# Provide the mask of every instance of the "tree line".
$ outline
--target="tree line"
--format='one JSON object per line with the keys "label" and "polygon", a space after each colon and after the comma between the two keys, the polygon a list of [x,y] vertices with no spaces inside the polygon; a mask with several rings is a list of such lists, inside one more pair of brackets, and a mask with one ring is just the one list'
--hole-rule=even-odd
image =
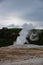
{"label": "tree line", "polygon": [[19,29],[13,29],[3,28],[1,29],[0,30],[0,47],[5,46],[12,45],[14,41],[16,41],[17,36],[19,36],[19,34],[18,34],[21,29],[17,30]]}
{"label": "tree line", "polygon": [[[0,47],[5,46],[13,45],[13,42],[16,41],[16,40],[19,35],[19,32],[23,29],[16,29],[18,28],[14,29],[15,28],[11,29],[6,28],[2,27],[4,28],[0,29]],[[38,35],[39,39],[36,41],[34,41],[30,40],[29,36],[26,38],[30,44],[43,45],[43,30],[41,30],[41,32],[42,33]],[[33,31],[37,32],[37,30],[32,30],[31,32],[32,34],[32,31],[35,32]],[[38,30],[39,31],[40,33],[40,30]],[[25,44],[27,44],[26,42]]]}

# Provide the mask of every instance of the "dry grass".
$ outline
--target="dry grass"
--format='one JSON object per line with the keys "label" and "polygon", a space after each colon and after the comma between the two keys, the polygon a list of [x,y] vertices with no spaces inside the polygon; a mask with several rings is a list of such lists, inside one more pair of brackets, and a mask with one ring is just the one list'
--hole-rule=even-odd
{"label": "dry grass", "polygon": [[11,49],[7,47],[3,48],[0,48],[0,61],[3,60],[1,61],[9,60],[14,61],[12,60],[16,61],[14,60],[21,60],[19,59],[23,60],[26,60],[31,58],[42,57],[43,57],[43,48],[39,49],[41,48],[37,49],[39,48],[13,48]]}

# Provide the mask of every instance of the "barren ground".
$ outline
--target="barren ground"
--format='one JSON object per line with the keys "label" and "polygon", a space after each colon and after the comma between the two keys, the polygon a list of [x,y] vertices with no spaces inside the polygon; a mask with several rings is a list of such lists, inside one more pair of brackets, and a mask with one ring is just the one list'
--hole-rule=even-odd
{"label": "barren ground", "polygon": [[[32,59],[33,59],[33,62],[36,59],[36,60],[39,60],[39,62],[42,60],[43,63],[43,60],[42,59],[43,59],[43,48],[14,48],[14,47],[13,48],[9,48],[9,47],[2,47],[2,48],[0,48],[0,65],[25,65],[26,64],[26,65],[30,65],[28,64],[29,61],[31,64],[30,59],[31,59],[32,62]],[[13,63],[13,64],[6,64],[6,63]],[[19,64],[20,62],[21,64]],[[13,62],[16,62],[16,63]],[[18,64],[15,64],[18,63]],[[27,62],[27,64],[26,63]],[[40,60],[41,59],[41,60]],[[35,61],[36,62],[36,61]],[[3,63],[4,63],[4,64]],[[24,63],[24,64],[23,64]]]}

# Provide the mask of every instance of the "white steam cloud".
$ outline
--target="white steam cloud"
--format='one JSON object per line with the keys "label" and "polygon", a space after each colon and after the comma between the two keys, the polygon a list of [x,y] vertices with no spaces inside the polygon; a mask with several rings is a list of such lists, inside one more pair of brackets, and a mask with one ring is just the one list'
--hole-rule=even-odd
{"label": "white steam cloud", "polygon": [[30,31],[34,28],[32,24],[25,24],[24,23],[23,28],[19,34],[21,35],[18,37],[17,36],[16,44],[23,45],[26,41],[28,44],[28,42],[26,38],[29,33],[30,35]]}

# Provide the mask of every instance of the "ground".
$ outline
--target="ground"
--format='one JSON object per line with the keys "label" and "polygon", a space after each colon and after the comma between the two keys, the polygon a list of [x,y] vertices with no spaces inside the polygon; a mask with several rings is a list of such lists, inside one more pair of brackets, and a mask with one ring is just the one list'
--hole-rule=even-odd
{"label": "ground", "polygon": [[[0,65],[30,65],[28,63],[31,63],[30,61],[35,61],[36,63],[41,61],[42,64],[43,64],[43,60],[42,59],[43,59],[43,48],[26,48],[26,47],[23,48],[23,47],[20,48],[20,47],[19,48],[13,46],[12,48],[11,47],[2,47],[0,48]],[[35,59],[39,61],[36,62]],[[8,63],[6,64],[6,63]],[[41,60],[42,60],[42,61]],[[32,62],[33,63],[33,62]],[[24,64],[23,63],[24,63]],[[27,63],[27,64],[26,64]]]}

